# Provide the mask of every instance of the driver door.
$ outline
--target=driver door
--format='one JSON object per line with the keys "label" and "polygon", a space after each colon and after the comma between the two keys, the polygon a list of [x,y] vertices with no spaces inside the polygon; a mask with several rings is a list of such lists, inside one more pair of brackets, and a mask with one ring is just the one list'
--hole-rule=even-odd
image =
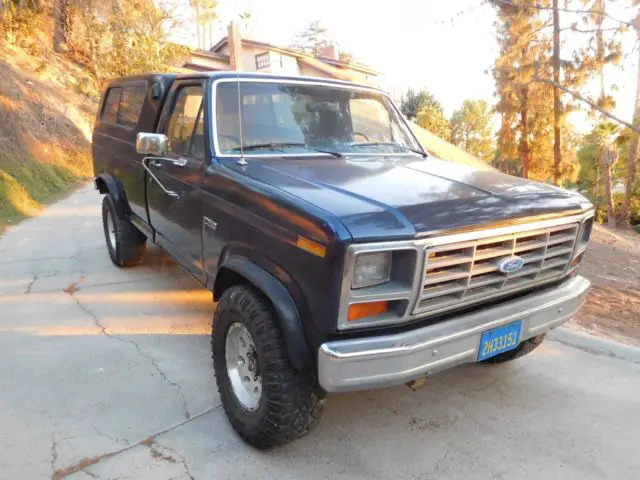
{"label": "driver door", "polygon": [[202,259],[202,201],[201,184],[203,176],[205,156],[204,101],[204,86],[202,82],[180,81],[173,86],[163,114],[158,132],[167,135],[169,142],[168,152],[165,157],[159,157],[148,160],[149,171],[147,183],[147,198],[150,224],[156,230],[156,242],[204,283],[206,279]]}

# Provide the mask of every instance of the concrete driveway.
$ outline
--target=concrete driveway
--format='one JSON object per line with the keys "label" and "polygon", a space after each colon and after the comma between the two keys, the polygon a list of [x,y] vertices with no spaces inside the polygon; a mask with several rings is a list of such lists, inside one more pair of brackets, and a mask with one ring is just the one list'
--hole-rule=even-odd
{"label": "concrete driveway", "polygon": [[35,218],[9,230],[0,240],[0,479],[233,479],[237,478],[286,479],[532,478],[599,478],[636,479],[640,468],[640,365],[589,353],[549,341],[532,355],[512,364],[495,367],[470,365],[432,377],[423,388],[415,392],[405,387],[331,397],[319,429],[297,443],[266,453],[245,446],[231,430],[220,407],[210,360],[209,329],[214,306],[210,294],[152,247],[143,266],[121,271],[110,264],[104,245],[100,215],[100,196],[88,186]]}

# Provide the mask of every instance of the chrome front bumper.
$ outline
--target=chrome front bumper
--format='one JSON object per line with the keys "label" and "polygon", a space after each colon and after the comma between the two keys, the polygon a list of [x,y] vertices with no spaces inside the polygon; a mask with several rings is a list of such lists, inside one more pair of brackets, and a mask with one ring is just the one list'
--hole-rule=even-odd
{"label": "chrome front bumper", "polygon": [[318,353],[318,370],[320,386],[327,392],[340,392],[393,386],[461,364],[476,361],[481,336],[483,332],[517,320],[522,320],[521,341],[540,335],[564,323],[580,309],[585,301],[590,282],[582,276],[576,276],[553,288],[537,292],[493,307],[489,306],[473,313],[456,316],[436,324],[397,334],[327,342],[320,347]]}

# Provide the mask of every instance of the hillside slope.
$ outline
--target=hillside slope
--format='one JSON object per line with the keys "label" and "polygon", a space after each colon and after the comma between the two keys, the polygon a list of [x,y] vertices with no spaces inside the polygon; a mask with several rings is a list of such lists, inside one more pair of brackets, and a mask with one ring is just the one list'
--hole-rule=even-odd
{"label": "hillside slope", "polygon": [[91,176],[90,147],[91,131],[97,103],[97,89],[89,73],[65,57],[53,53],[44,40],[34,36],[33,40],[20,46],[10,44],[0,39],[0,229],[24,216],[30,216],[39,210],[41,205],[67,192],[79,181]]}

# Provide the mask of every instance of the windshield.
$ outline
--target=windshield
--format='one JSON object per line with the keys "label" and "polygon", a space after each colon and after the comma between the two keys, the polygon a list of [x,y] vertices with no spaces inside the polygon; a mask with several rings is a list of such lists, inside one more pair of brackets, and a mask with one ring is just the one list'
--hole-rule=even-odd
{"label": "windshield", "polygon": [[[343,154],[414,154],[412,150],[422,150],[385,96],[374,92],[319,85],[282,84],[259,82],[240,82],[240,102],[238,102],[238,82],[223,82],[217,85],[216,98],[217,130],[217,147],[222,155],[240,154],[240,147],[250,150],[252,155],[280,153],[295,154],[319,152]],[[242,117],[237,113],[242,107]]]}

